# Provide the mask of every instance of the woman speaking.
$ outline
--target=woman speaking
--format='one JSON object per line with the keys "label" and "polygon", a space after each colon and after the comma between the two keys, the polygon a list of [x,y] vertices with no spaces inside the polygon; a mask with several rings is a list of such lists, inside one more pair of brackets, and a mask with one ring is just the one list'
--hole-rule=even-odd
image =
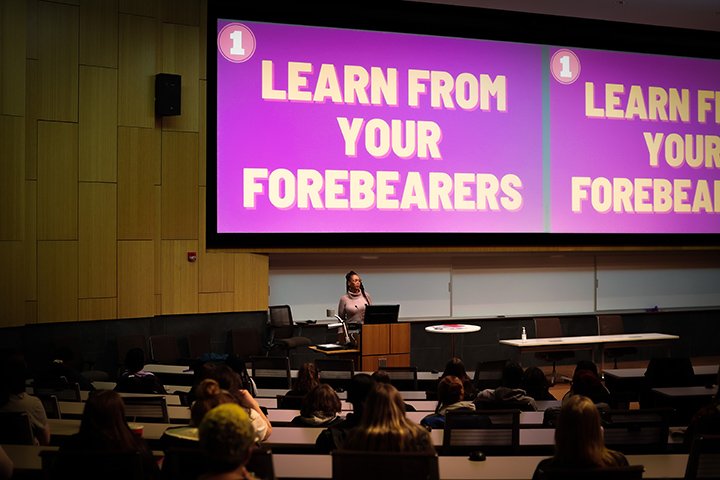
{"label": "woman speaking", "polygon": [[370,295],[365,290],[360,276],[355,271],[350,271],[345,275],[346,283],[346,294],[340,298],[337,312],[339,317],[345,320],[349,323],[362,323],[364,316],[366,306],[372,303]]}

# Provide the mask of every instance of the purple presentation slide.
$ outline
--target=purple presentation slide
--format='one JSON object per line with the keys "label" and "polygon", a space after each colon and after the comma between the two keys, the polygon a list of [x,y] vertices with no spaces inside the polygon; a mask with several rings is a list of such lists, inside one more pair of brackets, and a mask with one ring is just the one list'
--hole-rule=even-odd
{"label": "purple presentation slide", "polygon": [[218,24],[217,83],[217,227],[219,233],[361,232],[543,232],[542,135],[542,61],[541,46],[452,38],[222,20]]}
{"label": "purple presentation slide", "polygon": [[720,61],[575,49],[550,49],[550,130],[551,232],[630,233],[719,233],[720,226]]}

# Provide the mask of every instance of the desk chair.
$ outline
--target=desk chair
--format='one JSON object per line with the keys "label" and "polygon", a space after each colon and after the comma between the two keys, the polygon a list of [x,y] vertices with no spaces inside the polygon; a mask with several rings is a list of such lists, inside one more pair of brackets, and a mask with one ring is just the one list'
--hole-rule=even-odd
{"label": "desk chair", "polygon": [[[536,338],[545,338],[560,337],[564,336],[559,317],[539,317],[534,319]],[[552,363],[552,370],[550,378],[551,385],[556,384],[557,376],[556,363],[561,360],[573,358],[575,355],[573,351],[565,350],[559,350],[557,351],[540,352],[535,353],[535,357],[544,361]]]}
{"label": "desk chair", "polygon": [[82,402],[80,386],[77,382],[72,384],[51,386],[37,385],[33,385],[33,393],[39,397],[55,396],[58,401]]}
{"label": "desk chair", "polygon": [[314,361],[320,382],[329,384],[336,389],[345,389],[348,385],[355,373],[354,368],[354,361],[350,359],[324,358],[316,358]]}
{"label": "desk chair", "polygon": [[300,410],[302,407],[303,400],[305,397],[305,395],[276,395],[277,409]]}
{"label": "desk chair", "polygon": [[258,388],[291,388],[291,371],[288,357],[284,356],[251,356],[249,359],[251,366],[251,374],[254,381]]}
{"label": "desk chair", "polygon": [[152,363],[167,364],[176,364],[180,363],[181,356],[178,344],[178,340],[176,336],[172,335],[154,335],[149,337],[150,358]]}
{"label": "desk chair", "polygon": [[541,480],[575,480],[579,479],[588,480],[632,480],[641,479],[645,468],[641,465],[633,465],[625,467],[611,467],[591,469],[579,469],[549,468],[538,473]]}
{"label": "desk chair", "polygon": [[341,480],[365,480],[369,478],[380,480],[417,479],[440,480],[437,454],[433,452],[375,452],[335,450],[331,452],[332,458],[332,479]]}
{"label": "desk chair", "polygon": [[125,405],[125,414],[129,421],[137,422],[138,421],[145,421],[163,423],[170,423],[169,415],[168,411],[166,398],[163,396],[152,396],[134,397],[124,396],[123,401]]}
{"label": "desk chair", "polygon": [[[622,317],[621,315],[597,315],[598,335],[612,335],[625,333]],[[614,359],[614,368],[618,369],[617,359],[622,356],[636,354],[638,349],[634,347],[613,347],[604,349],[604,355],[608,358]]]}
{"label": "desk chair", "polygon": [[[208,472],[208,462],[210,461],[203,450],[198,447],[197,448],[189,447],[174,447],[168,448],[165,452],[162,469],[162,477],[174,480],[194,480],[204,473]],[[274,480],[275,476],[271,450],[262,448],[254,448],[246,467],[248,471],[254,474],[255,478],[265,480]]]}
{"label": "desk chair", "polygon": [[260,356],[266,353],[265,347],[261,333],[257,329],[251,328],[239,328],[228,331],[228,353],[236,355],[239,359],[246,359],[252,356]]}
{"label": "desk chair", "polygon": [[494,389],[501,386],[503,369],[507,362],[507,360],[494,360],[490,361],[479,361],[476,365],[473,382],[477,390],[481,391],[485,389]]}
{"label": "desk chair", "polygon": [[291,350],[303,346],[308,346],[313,343],[309,338],[301,336],[295,336],[294,331],[295,325],[292,318],[291,309],[289,305],[277,305],[275,306],[269,306],[269,320],[271,331],[270,348],[279,347],[284,351],[285,356],[289,356]]}
{"label": "desk chair", "polygon": [[0,444],[34,445],[34,436],[30,419],[26,412],[0,412]]}
{"label": "desk chair", "polygon": [[186,339],[187,341],[189,355],[192,360],[198,360],[204,355],[210,353],[212,350],[210,336],[209,332],[193,332],[195,333],[188,334]]}
{"label": "desk chair", "polygon": [[475,450],[481,450],[486,453],[513,454],[519,449],[520,415],[520,410],[468,411],[457,410],[447,412],[445,418],[445,425],[443,435],[442,453],[449,455],[466,455]]}
{"label": "desk chair", "polygon": [[104,451],[72,451],[42,450],[40,453],[42,469],[45,479],[52,480],[89,480],[99,479],[120,480],[145,478],[143,461],[139,452]]}
{"label": "desk chair", "polygon": [[720,435],[701,435],[694,440],[691,446],[684,479],[688,480],[703,479],[716,479],[720,478]]}
{"label": "desk chair", "polygon": [[56,395],[36,394],[36,395],[41,401],[45,410],[48,419],[60,419],[62,418],[60,410],[59,403],[58,399]]}
{"label": "desk chair", "polygon": [[380,369],[388,374],[392,385],[398,390],[403,391],[418,391],[418,370],[416,366],[410,366],[392,367],[388,366]]}
{"label": "desk chair", "polygon": [[663,453],[667,451],[670,419],[674,410],[670,408],[655,408],[651,409],[615,410],[603,411],[604,442],[610,448],[628,454],[648,454]]}

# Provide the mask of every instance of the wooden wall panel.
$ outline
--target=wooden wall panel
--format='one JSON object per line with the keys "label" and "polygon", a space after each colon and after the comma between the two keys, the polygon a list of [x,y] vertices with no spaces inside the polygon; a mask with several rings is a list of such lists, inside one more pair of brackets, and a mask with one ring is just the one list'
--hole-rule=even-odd
{"label": "wooden wall panel", "polygon": [[132,126],[150,128],[155,127],[154,106],[154,76],[157,72],[156,58],[157,38],[156,20],[152,18],[120,14],[119,19],[119,65],[118,88],[118,124],[122,126]]}
{"label": "wooden wall panel", "polygon": [[197,239],[198,231],[198,181],[197,177],[198,167],[198,134],[192,133],[164,132],[162,136],[162,198],[161,215],[162,225],[161,236],[162,240],[179,239]]}
{"label": "wooden wall panel", "polygon": [[149,240],[153,239],[156,218],[155,185],[160,183],[161,145],[161,136],[159,130],[137,128],[119,127],[118,132],[118,239],[125,240]]}
{"label": "wooden wall panel", "polygon": [[40,72],[40,119],[77,122],[78,116],[78,38],[79,18],[78,7],[40,1],[39,5],[38,18],[38,41],[40,46],[38,52]]}
{"label": "wooden wall panel", "polygon": [[207,185],[206,175],[207,165],[207,124],[206,120],[207,112],[207,103],[206,99],[207,93],[207,81],[200,81],[199,85],[200,89],[199,106],[200,117],[199,120],[199,147],[198,164],[199,168],[198,175],[198,183],[201,187]]}
{"label": "wooden wall panel", "polygon": [[0,5],[0,114],[20,116],[24,115],[25,105],[25,67],[26,31],[27,25],[24,0],[4,0]]}
{"label": "wooden wall panel", "polygon": [[161,9],[160,16],[162,22],[197,26],[200,19],[200,4],[199,0],[160,0],[160,5]]}
{"label": "wooden wall panel", "polygon": [[155,263],[154,259],[155,253],[155,248],[152,241],[118,241],[118,318],[149,317],[155,314]]}
{"label": "wooden wall panel", "polygon": [[118,26],[118,0],[81,0],[80,5],[80,13],[79,60],[81,64],[117,68]]}
{"label": "wooden wall panel", "polygon": [[38,246],[38,323],[76,321],[78,317],[78,243],[74,241],[39,241]]}
{"label": "wooden wall panel", "polygon": [[77,240],[78,166],[78,129],[76,124],[52,122],[39,122],[38,129],[38,239],[43,240]]}
{"label": "wooden wall panel", "polygon": [[25,212],[25,173],[24,152],[25,142],[24,138],[25,124],[24,118],[15,116],[0,115],[0,206],[0,240],[22,240],[24,232]]}
{"label": "wooden wall panel", "polygon": [[113,182],[117,181],[117,70],[108,68],[82,66],[80,70],[79,156],[79,181]]}
{"label": "wooden wall panel", "polygon": [[78,320],[83,320],[90,321],[94,320],[115,319],[117,318],[117,297],[111,298],[80,298],[78,301]]}
{"label": "wooden wall panel", "polygon": [[25,133],[25,173],[26,179],[37,179],[37,145],[38,141],[37,132],[40,96],[39,89],[39,62],[36,60],[28,59],[26,65],[26,77],[27,85],[26,92]]}
{"label": "wooden wall panel", "polygon": [[220,293],[199,293],[198,298],[198,307],[200,312],[207,313],[213,313],[230,312],[234,311],[234,294],[231,292],[222,292]]}
{"label": "wooden wall panel", "polygon": [[117,273],[117,188],[115,184],[109,183],[88,183],[80,182],[79,187],[79,298],[96,298],[115,297],[117,293],[116,283]]}
{"label": "wooden wall panel", "polygon": [[158,4],[158,0],[119,0],[119,12],[134,15],[152,17],[156,16],[159,8]]}
{"label": "wooden wall panel", "polygon": [[199,215],[200,219],[199,226],[199,292],[203,293],[216,292],[232,292],[234,288],[234,279],[235,263],[232,257],[236,254],[225,252],[208,252],[206,248],[206,227],[205,223],[206,193],[206,189],[202,186],[199,190]]}
{"label": "wooden wall panel", "polygon": [[0,326],[16,326],[24,324],[25,318],[25,302],[23,289],[24,285],[20,279],[23,278],[23,272],[25,267],[23,242],[19,241],[0,241],[0,248],[6,257],[0,270],[0,303],[2,306],[0,309]]}
{"label": "wooden wall panel", "polygon": [[203,80],[207,79],[207,12],[208,14],[207,4],[208,0],[200,0],[200,18],[199,49],[199,79]]}
{"label": "wooden wall panel", "polygon": [[161,275],[162,281],[162,314],[169,314],[198,313],[198,271],[197,262],[188,262],[186,253],[192,251],[197,252],[198,245],[196,240],[162,240],[162,271]]}
{"label": "wooden wall panel", "polygon": [[269,272],[269,260],[266,255],[246,254],[234,254],[235,266],[235,282],[234,289],[235,295],[234,310],[239,311],[249,311],[266,310],[268,306]]}
{"label": "wooden wall panel", "polygon": [[27,180],[25,188],[25,217],[26,219],[24,227],[24,268],[23,272],[24,284],[24,300],[37,301],[37,182],[33,180]]}
{"label": "wooden wall panel", "polygon": [[199,29],[195,27],[171,24],[163,24],[162,31],[162,46],[161,71],[167,73],[173,73],[181,75],[181,109],[182,115],[163,117],[163,129],[185,131],[198,132],[199,60]]}
{"label": "wooden wall panel", "polygon": [[31,59],[38,59],[38,37],[37,33],[38,29],[38,0],[25,0],[26,16],[26,58]]}

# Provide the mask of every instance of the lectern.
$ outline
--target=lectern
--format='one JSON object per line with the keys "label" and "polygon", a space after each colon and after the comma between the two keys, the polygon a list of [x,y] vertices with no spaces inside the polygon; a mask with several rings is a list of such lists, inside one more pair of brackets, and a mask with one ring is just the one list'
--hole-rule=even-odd
{"label": "lectern", "polygon": [[410,366],[410,323],[389,323],[387,324],[362,324],[360,340],[362,371],[371,372],[379,369],[379,365],[390,366]]}

